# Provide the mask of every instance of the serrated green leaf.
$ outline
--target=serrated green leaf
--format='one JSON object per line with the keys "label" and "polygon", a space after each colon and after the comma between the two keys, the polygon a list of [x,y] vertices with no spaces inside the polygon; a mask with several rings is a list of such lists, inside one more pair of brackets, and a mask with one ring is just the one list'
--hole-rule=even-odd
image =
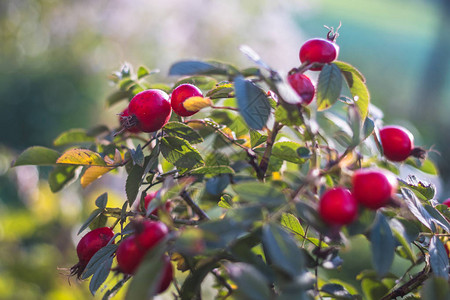
{"label": "serrated green leaf", "polygon": [[137,75],[138,79],[140,79],[150,74],[150,72],[146,67],[142,66],[140,66],[137,71]]}
{"label": "serrated green leaf", "polygon": [[305,237],[305,232],[299,221],[297,217],[296,217],[292,214],[288,213],[284,213],[282,216],[281,220],[281,224],[284,228],[288,229],[291,232],[303,238]]}
{"label": "serrated green leaf", "polygon": [[268,118],[270,114],[271,107],[266,94],[263,90],[250,81],[241,76],[237,76],[235,79],[235,90],[236,96],[238,103],[240,115],[242,116],[249,127],[256,130],[260,130],[266,125]]}
{"label": "serrated green leaf", "polygon": [[275,110],[275,120],[283,125],[292,126],[296,125],[299,126],[303,124],[301,117],[300,117],[298,109],[294,106],[288,106],[293,109],[291,109],[287,110],[284,106],[279,105]]}
{"label": "serrated green leaf", "polygon": [[235,97],[234,92],[234,86],[232,83],[226,82],[222,82],[217,84],[214,88],[207,92],[206,96],[212,99],[231,98]]}
{"label": "serrated green leaf", "polygon": [[53,193],[55,193],[59,191],[69,182],[74,178],[76,169],[77,169],[77,166],[73,166],[69,165],[68,166],[62,165],[58,165],[50,172],[48,180],[50,188]]}
{"label": "serrated green leaf", "polygon": [[[432,218],[422,205],[415,195],[410,189],[406,188],[401,188],[401,191],[407,205],[412,214],[424,225],[431,230],[434,231],[435,227],[432,223]],[[398,181],[401,182],[401,180]]]}
{"label": "serrated green leaf", "polygon": [[299,275],[304,271],[304,263],[303,254],[297,246],[297,245],[290,235],[279,226],[272,224],[267,224],[263,226],[262,233],[262,242],[266,258],[270,263],[294,278]]}
{"label": "serrated green leaf", "polygon": [[214,176],[222,174],[233,174],[235,173],[233,169],[231,167],[227,166],[204,166],[196,169],[194,169],[189,173],[194,174],[202,174],[212,176]]}
{"label": "serrated green leaf", "polygon": [[110,272],[113,260],[113,257],[109,257],[111,258],[106,259],[96,271],[90,281],[89,288],[93,296],[96,292],[105,281],[107,278]]}
{"label": "serrated green leaf", "polygon": [[226,75],[228,72],[228,70],[210,63],[199,61],[191,61],[187,60],[185,61],[181,61],[174,64],[170,67],[169,71],[169,75]]}
{"label": "serrated green leaf", "polygon": [[142,150],[140,143],[134,151],[134,149],[130,149],[130,152],[133,162],[138,165],[142,167],[144,166],[145,159],[144,154]]}
{"label": "serrated green leaf", "polygon": [[425,209],[433,219],[431,220],[440,226],[448,233],[450,233],[450,224],[448,220],[435,208],[430,205],[426,204],[424,207]]}
{"label": "serrated green leaf", "polygon": [[236,295],[237,299],[260,300],[268,300],[273,299],[269,287],[269,282],[256,268],[249,264],[241,262],[235,263],[227,263],[225,267],[231,279],[237,284]]}
{"label": "serrated green leaf", "polygon": [[319,111],[324,110],[332,106],[338,99],[340,95],[342,87],[342,77],[340,69],[334,64],[327,64],[323,66],[321,73],[320,71],[317,87],[317,103]]}
{"label": "serrated green leaf", "polygon": [[254,148],[266,142],[267,138],[267,136],[262,134],[255,130],[250,130],[250,138],[251,148]]}
{"label": "serrated green leaf", "polygon": [[70,145],[89,144],[93,142],[95,142],[95,138],[87,135],[86,130],[82,129],[71,129],[59,135],[53,142],[54,146]]}
{"label": "serrated green leaf", "polygon": [[103,210],[98,208],[94,210],[85,222],[81,227],[78,232],[78,234],[79,234],[87,228],[95,218],[99,216],[103,211]]}
{"label": "serrated green leaf", "polygon": [[427,183],[420,181],[419,181],[414,177],[409,175],[408,180],[409,181],[399,180],[400,186],[406,187],[413,191],[416,196],[423,200],[429,200],[434,199],[435,193],[436,195],[436,190],[435,186],[431,183]]}
{"label": "serrated green leaf", "polygon": [[60,155],[57,151],[45,147],[39,146],[35,146],[28,148],[21,153],[17,158],[12,165],[14,167],[24,165],[54,165]]}
{"label": "serrated green leaf", "polygon": [[108,220],[108,217],[103,213],[102,213],[98,216],[90,223],[89,228],[92,230],[103,227],[105,227]]}
{"label": "serrated green leaf", "polygon": [[164,132],[170,136],[174,136],[187,140],[189,143],[194,144],[203,142],[203,138],[195,131],[190,127],[182,123],[178,122],[168,122],[164,127]]}
{"label": "serrated green leaf", "polygon": [[299,157],[297,150],[298,149],[303,146],[299,144],[294,142],[289,141],[285,141],[283,142],[278,142],[273,145],[272,154],[274,156],[287,161],[294,163],[300,164],[304,162],[305,160]]}
{"label": "serrated green leaf", "polygon": [[174,84],[174,89],[178,86],[182,84],[191,84],[195,86],[201,90],[209,90],[215,87],[217,83],[217,80],[211,77],[205,76],[193,76],[185,78],[184,78],[178,81]]}
{"label": "serrated green leaf", "polygon": [[449,259],[444,245],[441,241],[436,235],[431,238],[429,249],[430,259],[430,263],[433,273],[436,276],[444,278],[445,280],[449,280],[449,272],[450,268],[449,263]]}
{"label": "serrated green leaf", "polygon": [[95,205],[99,208],[103,210],[105,209],[108,201],[108,195],[106,191],[105,193],[101,194],[95,201]]}
{"label": "serrated green leaf", "polygon": [[88,263],[83,274],[81,278],[83,279],[83,280],[88,278],[95,273],[98,268],[109,258],[113,255],[116,250],[117,250],[118,246],[117,244],[109,244],[103,247],[94,254]]}
{"label": "serrated green leaf", "polygon": [[130,207],[131,207],[135,200],[138,194],[140,185],[141,185],[141,181],[144,174],[144,168],[136,164],[131,169],[131,170],[128,175],[126,182],[126,193],[128,202]]}
{"label": "serrated green leaf", "polygon": [[237,195],[239,195],[240,200],[242,201],[254,203],[259,203],[271,206],[275,206],[280,205],[286,202],[286,199],[283,193],[279,190],[269,185],[260,182],[252,181],[250,182],[245,182],[234,185],[233,188]]}
{"label": "serrated green leaf", "polygon": [[370,236],[372,255],[372,260],[374,268],[380,277],[388,273],[393,261],[395,252],[395,241],[391,230],[389,224],[383,214],[378,211],[375,221],[374,225],[371,231]]}
{"label": "serrated green leaf", "polygon": [[228,209],[232,208],[232,202],[231,197],[227,194],[226,194],[222,196],[220,201],[218,202],[218,206],[222,208]]}
{"label": "serrated green leaf", "polygon": [[161,152],[165,159],[174,165],[179,168],[183,168],[190,169],[200,165],[204,164],[203,159],[198,151],[190,145],[188,141],[177,137],[165,137],[161,139]]}

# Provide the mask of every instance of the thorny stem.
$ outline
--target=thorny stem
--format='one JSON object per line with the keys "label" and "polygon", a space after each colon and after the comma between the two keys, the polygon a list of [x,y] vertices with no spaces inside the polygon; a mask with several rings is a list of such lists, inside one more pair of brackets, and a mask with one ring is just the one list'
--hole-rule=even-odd
{"label": "thorny stem", "polygon": [[200,220],[208,220],[210,219],[208,215],[196,204],[190,196],[186,190],[182,191],[180,195],[185,201],[193,210],[198,216],[199,216]]}
{"label": "thorny stem", "polygon": [[224,109],[236,111],[239,111],[239,109],[234,107],[226,106],[216,106],[212,105],[209,107],[216,109]]}

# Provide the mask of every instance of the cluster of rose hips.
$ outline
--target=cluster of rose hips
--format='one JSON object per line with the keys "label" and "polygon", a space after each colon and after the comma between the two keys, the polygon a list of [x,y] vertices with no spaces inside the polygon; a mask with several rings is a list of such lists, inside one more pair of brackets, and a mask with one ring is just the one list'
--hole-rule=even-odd
{"label": "cluster of rose hips", "polygon": [[171,116],[172,110],[178,115],[182,117],[191,116],[199,111],[189,111],[182,105],[188,98],[195,97],[203,97],[202,92],[195,86],[191,84],[181,84],[174,89],[170,96],[164,91],[157,89],[151,89],[140,92],[133,97],[128,106],[120,115],[119,119],[123,128],[132,133],[147,132],[153,132],[162,128],[169,120]]}
{"label": "cluster of rose hips", "polygon": [[[344,225],[352,223],[357,218],[358,208],[358,204],[373,210],[376,210],[387,205],[394,194],[396,193],[398,185],[395,175],[388,171],[383,169],[369,169],[356,170],[352,176],[352,190],[342,187],[335,187],[324,192],[320,199],[319,206],[319,212],[323,220],[328,223],[334,225]],[[384,155],[389,161],[400,162],[406,160],[414,151],[413,135],[407,129],[397,126],[385,126],[380,131],[380,140]]]}
{"label": "cluster of rose hips", "polygon": [[[116,256],[118,267],[118,271],[128,275],[133,275],[137,269],[145,255],[152,249],[168,234],[169,230],[165,224],[161,222],[146,219],[142,220],[135,220],[133,223],[135,229],[134,233],[129,235],[122,240],[116,251]],[[80,239],[76,249],[79,261],[76,265],[71,268],[71,275],[76,275],[79,279],[92,257],[101,249],[110,243],[113,243],[114,233],[110,227],[101,227],[93,230],[89,232]],[[162,258],[164,264],[161,278],[155,290],[157,294],[164,292],[169,286],[173,279],[173,268],[168,255],[164,254]],[[144,205],[147,210],[150,203],[157,195],[157,190],[147,195],[144,199]],[[169,200],[163,207],[168,213],[171,209]],[[155,208],[149,213],[156,216],[159,208]]]}

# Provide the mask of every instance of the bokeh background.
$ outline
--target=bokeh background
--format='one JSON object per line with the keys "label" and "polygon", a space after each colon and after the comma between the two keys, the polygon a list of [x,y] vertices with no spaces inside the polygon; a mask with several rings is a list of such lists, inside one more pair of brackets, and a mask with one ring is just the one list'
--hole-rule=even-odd
{"label": "bokeh background", "polygon": [[[51,146],[56,135],[70,128],[87,128],[98,124],[117,125],[117,114],[124,107],[119,105],[107,108],[104,103],[111,89],[108,76],[125,62],[160,69],[154,80],[172,82],[166,75],[169,65],[178,60],[190,58],[213,58],[241,65],[252,65],[238,50],[239,45],[246,44],[252,47],[274,68],[285,71],[299,65],[298,51],[303,42],[312,37],[324,37],[327,31],[322,25],[335,26],[342,22],[338,43],[341,48],[340,59],[356,66],[366,76],[373,103],[384,111],[387,124],[403,124],[414,133],[417,145],[435,149],[429,156],[438,164],[441,175],[439,202],[450,197],[450,88],[449,80],[450,18],[450,0],[379,0],[367,1],[345,0],[284,1],[262,0],[193,0],[135,1],[117,0],[0,0],[0,299],[89,299],[88,283],[67,280],[67,268],[76,263],[75,248],[78,228],[91,211],[96,197],[108,188],[111,206],[124,200],[124,182],[118,181],[108,187],[115,179],[107,175],[96,184],[83,190],[77,182],[57,194],[51,193],[45,180],[49,169],[26,166],[10,169],[10,163],[19,152],[32,145]],[[347,255],[361,261],[371,261],[366,251],[349,251]],[[351,263],[345,263],[342,273],[329,276],[354,277]]]}

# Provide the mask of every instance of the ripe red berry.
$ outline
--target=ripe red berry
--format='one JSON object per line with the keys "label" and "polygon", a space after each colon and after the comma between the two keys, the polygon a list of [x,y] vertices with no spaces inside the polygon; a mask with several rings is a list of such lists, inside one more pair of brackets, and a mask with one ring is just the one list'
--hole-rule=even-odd
{"label": "ripe red berry", "polygon": [[79,262],[71,268],[71,275],[76,275],[80,277],[88,263],[94,254],[109,243],[109,242],[114,236],[114,232],[108,227],[103,227],[92,230],[82,237],[78,244],[76,249]]}
{"label": "ripe red berry", "polygon": [[166,225],[161,222],[149,221],[145,221],[137,225],[136,233],[129,236],[121,242],[116,252],[116,257],[120,271],[127,274],[134,274],[139,264],[147,252],[157,244],[162,239],[167,235],[168,229]]}
{"label": "ripe red berry", "polygon": [[[301,63],[306,63],[304,62],[313,63],[320,63],[324,64],[329,63],[337,59],[339,52],[339,46],[333,42],[328,40],[316,38],[315,39],[311,39],[305,42],[300,49],[299,55]],[[322,66],[319,67],[311,68],[311,70],[321,70]]]}
{"label": "ripe red berry", "polygon": [[406,129],[402,127],[398,126],[386,126],[380,130],[380,138],[384,154],[384,155],[388,160],[398,162],[403,161],[409,157],[414,146],[414,139],[412,134]]}
{"label": "ripe red berry", "polygon": [[[119,116],[119,121],[122,127],[126,127],[126,124],[124,124],[124,120],[126,120],[129,115],[128,107],[126,107]],[[132,133],[139,133],[140,131],[138,127],[137,126],[134,126],[126,128],[126,130]]]}
{"label": "ripe red berry", "polygon": [[333,225],[344,225],[348,224],[352,222],[356,219],[357,215],[358,207],[356,200],[348,189],[339,187],[327,190],[322,196],[319,203],[319,213],[323,220],[327,223]]}
{"label": "ripe red berry", "polygon": [[390,172],[385,170],[365,169],[362,169],[355,171],[352,177],[352,194],[358,202],[367,207],[375,210],[384,206],[395,193],[398,185],[395,175]]}
{"label": "ripe red berry", "polygon": [[[155,192],[151,192],[145,196],[144,201],[144,206],[147,211],[151,201],[155,198],[158,192],[159,191],[153,191]],[[164,210],[170,213],[172,208],[170,199],[164,203]],[[157,207],[158,208],[154,208],[150,214],[156,216],[158,215],[158,212],[159,208]]]}
{"label": "ripe red berry", "polygon": [[199,111],[189,111],[184,108],[183,103],[185,100],[191,97],[203,97],[201,90],[195,86],[191,84],[181,84],[174,89],[171,95],[171,100],[170,100],[172,108],[176,114],[184,117],[193,115]]}
{"label": "ripe red berry", "polygon": [[309,78],[305,75],[301,73],[295,73],[288,75],[288,82],[301,98],[302,100],[301,104],[306,105],[307,105],[312,102],[313,99],[315,94],[315,90],[314,86]]}
{"label": "ripe red berry", "polygon": [[446,200],[442,202],[442,204],[447,205],[450,209],[450,198],[448,199],[446,199]]}
{"label": "ripe red berry", "polygon": [[170,118],[171,114],[171,108],[168,95],[164,91],[156,89],[150,89],[139,93],[133,97],[128,106],[129,117],[121,117],[121,122],[126,129],[134,126],[145,132],[153,132],[158,130],[166,124]]}

